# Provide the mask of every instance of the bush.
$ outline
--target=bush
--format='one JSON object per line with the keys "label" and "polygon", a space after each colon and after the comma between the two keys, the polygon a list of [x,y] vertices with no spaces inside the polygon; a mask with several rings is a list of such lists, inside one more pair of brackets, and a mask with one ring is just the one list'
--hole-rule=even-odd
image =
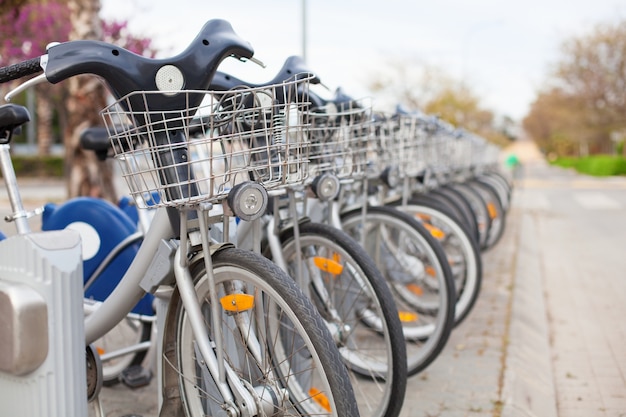
{"label": "bush", "polygon": [[12,159],[15,171],[18,179],[21,177],[63,177],[64,173],[64,159],[60,156],[48,156],[12,155]]}
{"label": "bush", "polygon": [[553,163],[551,164],[565,168],[576,168],[577,162],[578,164],[578,160],[577,158],[567,157],[558,157],[550,162]]}
{"label": "bush", "polygon": [[569,168],[571,167],[582,173],[595,176],[603,176],[626,175],[626,160],[623,156],[600,155],[591,156],[580,158],[557,158],[553,163],[553,165]]}

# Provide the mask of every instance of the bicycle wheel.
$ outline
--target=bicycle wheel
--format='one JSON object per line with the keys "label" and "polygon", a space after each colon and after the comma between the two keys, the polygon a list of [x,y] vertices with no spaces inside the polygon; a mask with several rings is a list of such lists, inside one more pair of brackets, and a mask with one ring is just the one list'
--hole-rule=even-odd
{"label": "bicycle wheel", "polygon": [[510,208],[511,190],[509,186],[502,177],[489,173],[484,173],[475,178],[475,180],[484,183],[493,188],[496,193],[501,204],[505,212],[508,212],[509,208]]}
{"label": "bicycle wheel", "polygon": [[120,377],[123,371],[132,366],[141,365],[147,353],[148,347],[143,345],[150,341],[152,328],[152,323],[135,317],[126,317],[111,330],[93,343],[94,346],[100,356],[102,362],[103,384],[106,386],[112,386],[120,382]]}
{"label": "bicycle wheel", "polygon": [[[450,208],[456,213],[458,218],[467,226],[472,233],[472,237],[479,245],[480,237],[480,231],[476,215],[469,201],[458,191],[446,186],[440,188],[431,190],[426,194],[429,198],[433,198]],[[412,197],[418,197],[422,194],[415,193]]]}
{"label": "bicycle wheel", "polygon": [[485,201],[490,221],[487,236],[485,243],[485,249],[490,249],[499,241],[503,234],[505,226],[506,214],[501,203],[496,191],[486,183],[474,180],[469,180],[467,185],[477,191]]}
{"label": "bicycle wheel", "polygon": [[365,216],[360,208],[342,213],[342,226],[347,233],[363,244],[367,252],[390,285],[401,318],[407,349],[408,376],[414,375],[427,367],[440,353],[447,341],[454,324],[455,295],[454,280],[444,252],[440,245],[420,223],[411,216],[392,207],[380,206],[368,206]]}
{"label": "bicycle wheel", "polygon": [[[253,252],[228,247],[215,252],[212,257],[215,288],[221,304],[217,307],[222,325],[218,328],[213,328],[212,306],[209,300],[210,289],[203,259],[192,260],[190,270],[207,329],[212,340],[223,343],[228,388],[239,382],[245,388],[248,399],[235,397],[235,404],[226,403],[218,389],[218,385],[198,351],[188,315],[182,304],[178,290],[173,293],[165,324],[163,361],[165,406],[189,416],[213,416],[228,415],[229,410],[238,415],[243,412],[254,415],[309,416],[358,416],[358,410],[346,368],[327,328],[312,303],[286,274],[268,260]],[[221,333],[220,340],[215,335]]]}
{"label": "bicycle wheel", "polygon": [[383,277],[360,245],[342,231],[325,224],[306,222],[299,225],[299,236],[296,242],[293,227],[281,233],[283,255],[292,277],[297,277],[298,247],[302,268],[301,283],[331,330],[344,362],[351,372],[351,378],[361,417],[372,416],[396,417],[400,413],[406,389],[407,375],[406,348],[398,312],[391,293]]}
{"label": "bicycle wheel", "polygon": [[397,208],[414,216],[427,225],[435,229],[429,229],[431,233],[443,247],[452,271],[457,297],[455,309],[455,325],[459,324],[469,314],[479,295],[482,279],[482,261],[479,248],[465,225],[455,217],[445,206],[434,200],[429,199],[427,195],[416,198],[410,199],[407,204],[397,206]]}
{"label": "bicycle wheel", "polygon": [[479,233],[479,239],[478,243],[481,250],[487,250],[487,243],[491,221],[491,217],[486,203],[482,195],[466,183],[454,183],[449,185],[451,189],[461,194],[469,203],[475,215]]}
{"label": "bicycle wheel", "polygon": [[505,205],[508,209],[512,195],[513,189],[513,184],[509,178],[501,172],[497,170],[490,170],[480,174],[478,177],[482,179],[487,178],[493,182],[499,184],[502,190],[504,190],[504,195],[506,196],[507,202]]}

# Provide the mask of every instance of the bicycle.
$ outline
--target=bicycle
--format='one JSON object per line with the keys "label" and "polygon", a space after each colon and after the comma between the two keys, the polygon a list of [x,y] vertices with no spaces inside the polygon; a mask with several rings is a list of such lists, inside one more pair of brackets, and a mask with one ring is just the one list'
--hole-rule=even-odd
{"label": "bicycle", "polygon": [[[141,154],[148,165],[138,172],[124,171],[124,176],[134,196],[139,198],[154,190],[160,197],[153,221],[132,264],[116,288],[100,307],[85,318],[85,343],[90,344],[120,322],[145,292],[154,292],[157,298],[157,321],[162,330],[159,340],[159,404],[162,412],[183,412],[188,415],[260,415],[279,411],[287,415],[317,415],[358,416],[358,411],[346,369],[326,327],[316,309],[294,282],[272,263],[252,252],[238,249],[226,244],[211,246],[206,231],[214,218],[206,218],[211,205],[227,201],[235,213],[252,214],[262,207],[266,197],[258,183],[237,182],[254,170],[272,172],[268,167],[243,166],[238,169],[234,163],[249,151],[224,153],[221,162],[228,162],[227,170],[208,178],[197,175],[186,135],[189,121],[198,110],[215,110],[222,103],[214,102],[204,105],[211,77],[220,61],[229,56],[248,60],[252,58],[252,48],[237,36],[226,21],[210,20],[187,49],[175,57],[163,60],[143,58],[108,43],[89,41],[74,41],[51,46],[44,56],[0,69],[0,83],[44,71],[16,89],[8,97],[38,82],[57,83],[75,75],[92,74],[102,76],[117,102],[103,111],[111,139],[116,144],[116,158],[122,162],[130,155]],[[269,145],[273,131],[272,118],[260,118],[268,112],[282,115],[282,123],[295,135],[303,125],[290,125],[290,107],[279,108],[266,103],[252,112],[211,113],[213,137],[203,145],[209,147],[212,142],[224,145],[252,138],[249,130],[238,131],[237,127],[251,117],[259,122],[253,134],[267,135]],[[274,91],[286,92],[290,84],[283,84]],[[269,147],[263,150],[268,153],[281,150]]]}
{"label": "bicycle", "polygon": [[[347,367],[351,371],[361,415],[396,417],[401,411],[406,385],[406,356],[399,316],[391,294],[383,278],[361,247],[342,231],[318,222],[312,222],[306,216],[307,194],[328,192],[328,178],[317,178],[313,169],[312,148],[319,147],[312,124],[306,129],[309,145],[307,177],[272,192],[272,203],[266,215],[258,223],[240,222],[230,228],[237,246],[259,251],[289,273],[313,300],[331,329]],[[277,77],[268,83],[253,85],[219,72],[212,82],[213,88],[226,96],[233,91],[259,91],[282,78],[288,79],[295,73],[306,70],[298,57],[289,57]],[[310,120],[335,116],[313,106],[307,114]],[[346,119],[347,128],[357,128]],[[198,135],[202,137],[207,133],[200,128]]]}

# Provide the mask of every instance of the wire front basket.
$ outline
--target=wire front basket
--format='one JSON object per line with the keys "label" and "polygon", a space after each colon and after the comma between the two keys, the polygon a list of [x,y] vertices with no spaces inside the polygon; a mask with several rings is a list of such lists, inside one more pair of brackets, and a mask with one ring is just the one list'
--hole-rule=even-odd
{"label": "wire front basket", "polygon": [[402,176],[416,176],[426,165],[424,149],[427,143],[427,135],[424,129],[424,124],[422,120],[414,115],[376,113],[372,127],[373,133],[368,144],[368,177],[376,178],[385,171],[391,169],[397,169],[398,174]]}
{"label": "wire front basket", "polygon": [[[310,77],[302,76],[287,82],[256,88],[241,88],[223,91],[134,92],[124,97],[102,111],[115,155],[132,196],[148,206],[176,206],[218,201],[226,197],[230,189],[241,182],[252,181],[260,183],[267,189],[303,182],[308,174],[308,146],[305,133],[308,127],[308,89]],[[150,103],[161,103],[166,95],[176,96],[179,102],[183,94],[185,107],[177,110],[155,110]]]}
{"label": "wire front basket", "polygon": [[339,179],[360,177],[364,174],[367,160],[366,151],[366,145],[370,134],[371,116],[371,101],[363,99],[339,104],[335,103],[328,103],[323,107],[312,109],[309,113],[309,120],[311,125],[309,129],[310,151],[310,178],[329,172],[335,174]]}

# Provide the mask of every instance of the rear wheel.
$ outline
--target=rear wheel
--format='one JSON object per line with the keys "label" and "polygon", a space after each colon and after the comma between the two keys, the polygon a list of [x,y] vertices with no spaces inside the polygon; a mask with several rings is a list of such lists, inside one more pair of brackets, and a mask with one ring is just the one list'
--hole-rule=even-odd
{"label": "rear wheel", "polygon": [[[101,338],[95,341],[93,345],[102,360],[103,382],[104,386],[111,386],[119,383],[122,372],[128,368],[142,365],[148,349],[149,349],[152,329],[152,322],[129,316],[124,319]],[[86,303],[90,303],[87,299]]]}

